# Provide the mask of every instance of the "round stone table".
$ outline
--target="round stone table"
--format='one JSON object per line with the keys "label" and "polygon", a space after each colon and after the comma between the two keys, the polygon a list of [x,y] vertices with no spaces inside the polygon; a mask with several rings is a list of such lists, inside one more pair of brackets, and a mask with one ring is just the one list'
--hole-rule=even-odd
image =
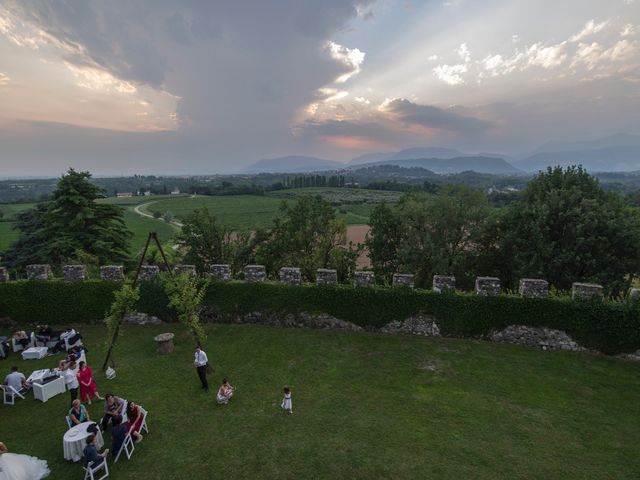
{"label": "round stone table", "polygon": [[174,349],[173,339],[175,334],[171,333],[164,333],[158,335],[154,337],[157,347],[157,352],[162,355],[167,355],[173,353]]}

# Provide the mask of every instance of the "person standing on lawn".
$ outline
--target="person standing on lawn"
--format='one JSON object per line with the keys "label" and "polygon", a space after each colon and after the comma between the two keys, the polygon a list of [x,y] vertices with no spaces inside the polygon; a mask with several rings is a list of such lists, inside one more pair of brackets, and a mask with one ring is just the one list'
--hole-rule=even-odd
{"label": "person standing on lawn", "polygon": [[194,365],[197,371],[197,373],[202,385],[202,389],[206,392],[208,392],[209,388],[208,382],[206,377],[208,365],[208,358],[206,352],[203,351],[199,342],[196,346],[195,352]]}

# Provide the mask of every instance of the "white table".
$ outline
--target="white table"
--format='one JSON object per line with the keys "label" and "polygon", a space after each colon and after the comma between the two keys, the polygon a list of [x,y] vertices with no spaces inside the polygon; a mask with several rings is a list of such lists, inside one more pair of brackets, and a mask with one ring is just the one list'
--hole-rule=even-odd
{"label": "white table", "polygon": [[52,372],[51,371],[50,369],[40,369],[42,370],[37,370],[33,371],[27,379],[27,382],[32,383],[42,383],[43,378]]}
{"label": "white table", "polygon": [[31,347],[22,351],[22,355],[23,360],[35,359],[39,359],[43,358],[47,355],[48,351],[48,347]]}
{"label": "white table", "polygon": [[[96,422],[85,422],[74,426],[64,434],[63,443],[64,459],[76,462],[81,460],[83,456],[83,452],[86,445],[86,439],[91,433],[87,432],[87,427]],[[96,438],[95,446],[99,451],[104,445],[104,441],[99,428],[95,434]]]}
{"label": "white table", "polygon": [[63,377],[59,377],[45,384],[39,383],[34,383],[32,386],[35,399],[45,402],[54,396],[65,392],[65,383]]}

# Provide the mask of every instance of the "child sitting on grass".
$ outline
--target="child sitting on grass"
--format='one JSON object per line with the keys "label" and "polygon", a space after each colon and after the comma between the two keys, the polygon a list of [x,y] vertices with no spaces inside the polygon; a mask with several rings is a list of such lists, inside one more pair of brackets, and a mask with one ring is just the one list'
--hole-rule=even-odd
{"label": "child sitting on grass", "polygon": [[281,408],[291,414],[292,412],[292,397],[290,389],[288,386],[285,386],[283,390],[284,392],[283,400],[281,406]]}

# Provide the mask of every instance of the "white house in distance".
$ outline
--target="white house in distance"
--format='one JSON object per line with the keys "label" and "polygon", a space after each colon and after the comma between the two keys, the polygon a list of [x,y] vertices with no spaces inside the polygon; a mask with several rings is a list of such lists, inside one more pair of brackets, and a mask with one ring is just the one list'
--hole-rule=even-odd
{"label": "white house in distance", "polygon": [[173,195],[179,195],[181,193],[179,189],[179,188],[176,187],[175,189],[170,192],[172,196]]}
{"label": "white house in distance", "polygon": [[133,197],[133,193],[131,192],[117,192],[116,195],[117,198],[122,198]]}

